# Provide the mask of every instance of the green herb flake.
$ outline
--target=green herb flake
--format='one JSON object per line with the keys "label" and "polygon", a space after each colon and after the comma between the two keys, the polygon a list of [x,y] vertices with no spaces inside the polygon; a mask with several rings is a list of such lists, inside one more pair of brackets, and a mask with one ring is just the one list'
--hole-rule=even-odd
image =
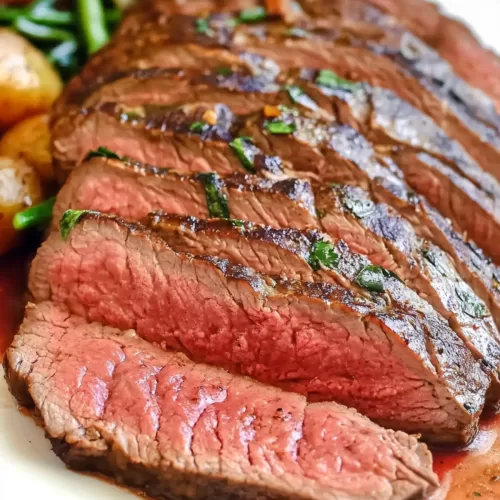
{"label": "green herb flake", "polygon": [[103,146],[99,146],[96,150],[89,151],[84,160],[88,160],[95,157],[101,157],[109,159],[123,160],[123,157],[120,156],[116,153]]}
{"label": "green herb flake", "polygon": [[433,249],[423,251],[423,255],[426,260],[431,263],[438,272],[444,277],[452,277],[453,273],[452,269],[450,269],[445,260],[437,249],[433,247]]}
{"label": "green herb flake", "polygon": [[222,190],[222,184],[219,177],[216,173],[201,173],[199,177],[204,187],[209,215],[212,218],[220,218],[229,219],[230,216],[227,197]]}
{"label": "green herb flake", "polygon": [[209,125],[205,122],[199,121],[192,123],[188,129],[192,132],[201,133],[208,129]]}
{"label": "green herb flake", "polygon": [[216,74],[220,76],[228,77],[232,75],[233,74],[233,70],[229,67],[220,67],[216,69]]}
{"label": "green herb flake", "polygon": [[471,494],[475,497],[480,497],[482,496],[481,493],[480,493],[476,491],[475,491]]}
{"label": "green herb flake", "polygon": [[245,221],[237,219],[229,219],[229,223],[230,222],[232,226],[239,228],[240,228],[244,227]]}
{"label": "green herb flake", "polygon": [[335,89],[339,88],[345,90],[352,90],[359,87],[359,83],[354,82],[341,78],[337,74],[330,70],[321,70],[315,80],[316,84],[326,87]]}
{"label": "green herb flake", "polygon": [[282,121],[270,121],[266,122],[264,126],[266,130],[275,135],[288,135],[294,133],[296,130],[296,125],[293,123],[286,123]]}
{"label": "green herb flake", "polygon": [[252,143],[251,139],[247,137],[238,137],[229,144],[232,149],[242,164],[244,168],[250,172],[255,173],[256,170],[254,164],[255,157],[260,151]]}
{"label": "green herb flake", "polygon": [[385,282],[387,279],[394,278],[401,281],[397,275],[381,266],[367,265],[359,272],[355,279],[355,283],[371,292],[382,293],[385,291]]}
{"label": "green herb flake", "polygon": [[75,226],[85,214],[90,213],[97,214],[98,212],[87,210],[66,210],[63,215],[60,222],[60,233],[63,240],[66,241],[70,233]]}
{"label": "green herb flake", "polygon": [[245,9],[240,12],[239,20],[244,23],[252,23],[261,21],[266,19],[267,15],[266,9],[260,6],[260,7],[249,8]]}
{"label": "green herb flake", "polygon": [[323,266],[330,269],[337,268],[340,260],[339,254],[335,251],[335,247],[330,243],[323,241],[318,242],[314,243],[309,258],[309,264],[313,269],[317,271]]}
{"label": "green herb flake", "polygon": [[196,30],[197,33],[209,35],[211,31],[209,20],[208,18],[197,18],[195,22],[195,26]]}
{"label": "green herb flake", "polygon": [[343,203],[345,207],[348,210],[359,219],[362,219],[373,213],[375,209],[375,204],[370,200],[346,198]]}
{"label": "green herb flake", "polygon": [[467,289],[465,289],[458,286],[455,288],[455,292],[460,301],[462,311],[469,316],[473,318],[481,318],[489,316],[490,314],[485,304],[479,299],[470,291]]}
{"label": "green herb flake", "polygon": [[294,103],[299,104],[307,108],[312,110],[316,110],[318,106],[317,106],[316,102],[299,87],[291,85],[286,85],[285,89],[288,93],[291,99]]}

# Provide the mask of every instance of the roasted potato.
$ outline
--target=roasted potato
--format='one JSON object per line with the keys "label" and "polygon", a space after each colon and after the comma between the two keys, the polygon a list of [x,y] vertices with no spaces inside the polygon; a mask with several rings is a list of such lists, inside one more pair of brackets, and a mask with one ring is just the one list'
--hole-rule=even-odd
{"label": "roasted potato", "polygon": [[12,249],[21,242],[22,233],[13,229],[12,220],[16,213],[32,205],[39,203],[42,198],[42,191],[41,182],[36,170],[21,160],[15,160],[4,157],[0,157],[0,256]]}
{"label": "roasted potato", "polygon": [[47,112],[62,90],[62,82],[58,74],[42,53],[21,36],[8,29],[0,29],[0,130],[5,129],[27,117],[42,113]]}
{"label": "roasted potato", "polygon": [[24,160],[29,165],[34,167],[44,182],[48,182],[53,181],[54,176],[50,140],[49,117],[45,114],[25,119],[6,132],[4,136],[0,139],[0,156],[5,156],[14,159],[19,159]]}

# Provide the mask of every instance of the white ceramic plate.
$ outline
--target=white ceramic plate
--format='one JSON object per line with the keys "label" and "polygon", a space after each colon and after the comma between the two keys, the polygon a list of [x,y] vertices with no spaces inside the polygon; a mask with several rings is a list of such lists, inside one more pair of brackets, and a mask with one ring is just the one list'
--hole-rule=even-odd
{"label": "white ceramic plate", "polygon": [[[92,477],[68,471],[57,457],[53,454],[41,428],[37,427],[32,419],[20,413],[8,391],[0,367],[0,499],[29,500],[27,499],[78,500],[86,499],[115,500],[138,499],[132,493]],[[476,32],[481,34],[484,43],[500,52],[500,31],[497,26],[500,15],[500,0],[442,0],[441,3],[447,12],[466,21]]]}

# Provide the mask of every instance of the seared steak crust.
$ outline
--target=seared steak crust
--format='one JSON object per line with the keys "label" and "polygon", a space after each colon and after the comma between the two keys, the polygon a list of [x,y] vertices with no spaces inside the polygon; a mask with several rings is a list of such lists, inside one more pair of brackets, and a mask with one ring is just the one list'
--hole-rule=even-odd
{"label": "seared steak crust", "polygon": [[[408,309],[388,308],[335,285],[271,279],[245,267],[212,257],[195,257],[172,251],[162,239],[140,226],[127,224],[118,219],[90,213],[82,216],[65,241],[54,232],[40,249],[31,269],[29,289],[36,302],[52,300],[93,321],[99,321],[122,329],[133,328],[144,338],[168,348],[185,352],[192,360],[207,362],[303,393],[316,400],[334,399],[355,407],[385,425],[420,432],[429,439],[444,442],[468,441],[476,429],[477,415],[482,409],[487,380],[463,343],[443,322]],[[378,361],[383,351],[385,370],[368,359],[371,352]]]}
{"label": "seared steak crust", "polygon": [[[219,499],[374,500],[401,500],[427,497],[437,486],[430,451],[414,438],[403,433],[382,429],[354,411],[333,403],[307,403],[303,396],[279,390],[210,366],[194,364],[181,354],[169,353],[143,340],[132,330],[122,331],[86,321],[63,308],[47,302],[36,306],[30,304],[23,324],[5,358],[6,377],[12,391],[22,404],[33,406],[40,415],[54,450],[72,469],[107,473],[118,482],[143,489],[149,496],[160,499]],[[344,467],[337,467],[339,457]]]}

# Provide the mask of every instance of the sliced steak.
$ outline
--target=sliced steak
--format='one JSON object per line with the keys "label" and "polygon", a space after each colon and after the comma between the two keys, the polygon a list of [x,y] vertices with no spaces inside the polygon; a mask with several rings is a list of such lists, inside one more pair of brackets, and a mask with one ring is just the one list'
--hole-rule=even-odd
{"label": "sliced steak", "polygon": [[[55,131],[55,157],[65,162],[68,169],[83,158],[88,151],[103,143],[120,154],[134,157],[140,161],[157,164],[183,172],[213,170],[221,174],[228,174],[238,170],[255,169],[239,159],[231,145],[238,136],[250,136],[261,150],[269,156],[283,158],[292,175],[311,176],[325,182],[361,182],[364,187],[371,185],[386,199],[397,197],[391,203],[408,205],[408,188],[400,178],[402,174],[393,170],[391,158],[382,157],[378,159],[370,143],[348,126],[340,127],[327,120],[317,120],[292,110],[276,110],[279,117],[269,120],[264,115],[248,117],[242,127],[242,117],[236,117],[228,107],[222,104],[208,105],[201,102],[175,107],[164,105],[147,105],[131,108],[118,103],[108,102],[85,111],[72,130]],[[412,151],[402,151],[396,158],[408,175],[411,186],[428,197],[456,227],[460,227],[490,255],[500,262],[500,252],[495,240],[500,231],[500,184],[473,164],[458,162],[440,171],[434,166],[441,162],[426,161],[425,176],[414,176],[417,155]],[[412,133],[400,129],[397,121],[392,128],[395,136],[402,136],[406,142],[411,142]],[[282,130],[272,131],[273,126],[287,128],[288,132]],[[446,187],[446,199],[438,189],[441,185],[441,191]],[[428,139],[430,150],[436,149]],[[208,123],[207,115],[211,115],[212,123]],[[438,175],[445,176],[446,185]],[[457,202],[446,203],[448,198]],[[382,112],[384,117],[393,115]],[[422,170],[420,161],[417,171]],[[468,210],[474,205],[475,211]]]}
{"label": "sliced steak", "polygon": [[[311,67],[332,69],[344,78],[366,81],[374,85],[392,89],[402,98],[430,116],[453,138],[457,139],[486,170],[499,162],[500,156],[500,119],[487,97],[456,78],[450,66],[435,52],[409,33],[384,37],[385,32],[378,29],[375,33],[353,33],[349,29],[314,27],[306,29],[307,37],[290,36],[288,29],[280,23],[240,24],[233,29],[230,22],[231,16],[216,15],[208,19],[208,29],[200,30],[195,17],[174,15],[165,19],[158,17],[141,29],[140,33],[118,37],[115,43],[91,62],[84,71],[82,79],[92,81],[96,76],[127,68],[161,66],[165,60],[170,67],[172,45],[197,43],[212,48],[218,47],[251,52],[274,59],[283,69],[293,67]],[[136,36],[141,38],[141,44],[135,43]]]}
{"label": "sliced steak", "polygon": [[133,330],[121,331],[71,315],[65,309],[47,302],[36,306],[29,305],[21,328],[5,358],[6,377],[11,389],[21,404],[33,406],[40,415],[54,451],[72,469],[108,474],[117,481],[141,489],[152,498],[217,499],[378,500],[406,500],[427,498],[436,488],[438,481],[432,470],[432,457],[426,446],[405,433],[382,429],[354,411],[334,403],[307,403],[303,396],[280,390],[210,366],[194,364],[181,354],[166,352],[139,338]]}
{"label": "sliced steak", "polygon": [[439,11],[439,6],[424,0],[407,0],[403,2],[391,0],[368,0],[373,4],[389,13],[412,32],[437,50],[445,60],[449,62],[460,77],[489,95],[495,100],[497,108],[500,112],[500,59],[495,52],[484,47],[468,27],[456,19],[448,18]]}
{"label": "sliced steak", "polygon": [[431,441],[446,443],[467,442],[475,432],[488,380],[463,343],[445,323],[409,309],[388,308],[335,285],[273,279],[245,267],[212,257],[197,257],[175,252],[158,236],[137,225],[129,225],[121,220],[95,213],[69,211],[61,222],[62,234],[53,233],[41,247],[31,267],[29,289],[35,301],[53,300],[85,318],[123,329],[134,328],[140,336],[165,348],[182,351],[195,361],[209,363],[305,394],[312,400],[334,400],[354,407],[384,425],[420,433]]}
{"label": "sliced steak", "polygon": [[161,168],[129,161],[94,157],[72,172],[70,177],[59,193],[53,213],[56,225],[66,209],[92,209],[107,213],[118,214],[130,220],[139,220],[152,211],[160,209],[170,213],[203,217],[229,216],[235,219],[244,219],[263,224],[278,227],[294,226],[301,229],[318,227],[312,189],[309,183],[298,179],[267,180],[251,175],[237,174],[221,178],[212,173],[184,175]]}
{"label": "sliced steak", "polygon": [[[361,294],[378,290],[375,296],[382,292],[381,281],[366,284],[362,278],[367,272],[384,273],[383,269],[392,271],[406,282],[411,290],[394,277],[383,280],[386,302],[396,307],[415,308],[427,317],[436,315],[431,305],[449,321],[450,325],[472,352],[475,358],[481,360],[492,381],[487,398],[487,405],[495,408],[500,398],[500,335],[485,305],[459,277],[447,255],[433,245],[419,240],[406,222],[391,214],[387,208],[373,206],[372,213],[368,214],[369,200],[350,188],[344,188],[339,194],[334,209],[326,209],[322,222],[330,235],[341,237],[345,235],[360,252],[356,254],[340,239],[332,239],[322,232],[288,229],[275,229],[250,223],[218,220],[205,221],[190,217],[183,217],[156,212],[148,218],[146,225],[160,234],[173,250],[198,255],[211,255],[244,265],[267,274],[278,274],[287,278],[335,283]],[[359,226],[357,220],[342,212],[345,206],[364,208],[364,224]],[[361,254],[369,255],[370,259],[363,258]],[[325,194],[319,203],[328,198]]]}
{"label": "sliced steak", "polygon": [[[336,218],[329,226],[328,219],[317,221],[314,195],[309,183],[295,179],[280,181],[268,181],[249,175],[237,175],[214,179],[221,201],[211,211],[207,201],[214,200],[207,193],[207,185],[202,182],[203,175],[181,175],[154,167],[133,162],[102,158],[92,158],[74,171],[60,192],[54,210],[54,222],[56,226],[66,209],[88,209],[122,216],[130,220],[140,220],[153,210],[162,210],[168,213],[201,217],[221,216],[220,207],[227,200],[228,216],[278,228],[296,227],[300,229],[324,227],[333,237],[339,237],[341,228],[349,229],[350,223],[342,222],[338,227]],[[460,331],[460,324],[468,331],[471,318],[463,316],[458,296],[452,290],[469,290],[466,283],[470,283],[476,294],[484,300],[496,323],[500,325],[500,302],[496,296],[494,272],[478,251],[465,245],[449,228],[449,224],[428,208],[424,213],[430,218],[428,228],[431,232],[434,224],[447,239],[441,238],[456,252],[465,247],[460,259],[454,258],[460,276],[465,276],[465,280],[460,279],[448,257],[436,247],[432,253],[438,253],[450,269],[449,276],[435,276],[433,272],[424,273],[429,264],[427,259],[422,260],[422,253],[433,247],[431,243],[422,241],[413,226],[383,205],[376,205],[362,190],[350,190],[351,195],[358,198],[347,203],[359,214],[372,215],[369,219],[360,221],[369,225],[357,232],[359,240],[354,242],[348,234],[340,236],[348,239],[360,253],[374,245],[381,248],[370,257],[377,264],[387,265],[391,269],[403,265],[397,274],[409,279],[410,286],[433,305]],[[333,189],[317,186],[319,209],[318,213],[322,219],[330,212],[334,214],[346,204],[338,203]],[[485,326],[478,331],[491,330],[490,319],[475,318]],[[416,278],[420,271],[423,282],[419,283]],[[469,255],[475,259],[472,263],[465,260]],[[441,285],[448,278],[451,282],[446,286]],[[391,256],[396,253],[396,262]]]}

